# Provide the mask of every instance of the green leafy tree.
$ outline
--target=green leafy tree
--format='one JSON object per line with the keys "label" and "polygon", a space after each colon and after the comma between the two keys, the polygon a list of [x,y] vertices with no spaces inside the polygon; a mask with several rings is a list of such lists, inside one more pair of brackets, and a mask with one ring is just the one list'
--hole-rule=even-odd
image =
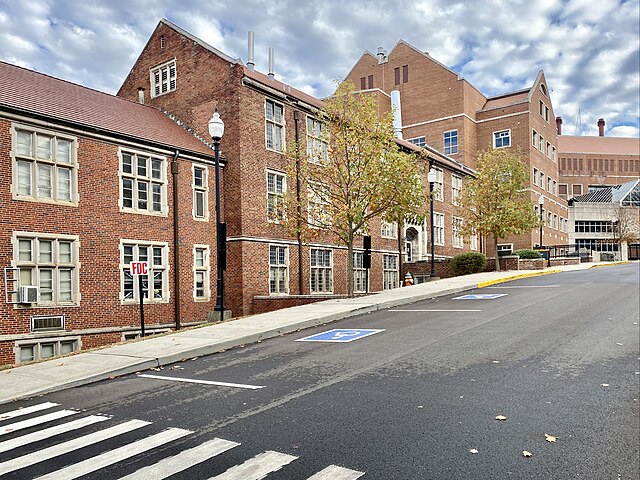
{"label": "green leafy tree", "polygon": [[400,150],[394,140],[391,114],[379,117],[377,102],[373,96],[355,93],[353,82],[343,82],[338,88],[334,96],[326,101],[324,111],[318,114],[319,125],[314,132],[315,139],[303,145],[293,145],[288,152],[290,178],[295,179],[301,190],[288,189],[284,201],[284,222],[294,233],[307,241],[316,236],[329,233],[334,235],[340,244],[346,245],[348,253],[347,270],[347,294],[353,297],[353,247],[356,236],[367,234],[372,218],[396,219],[400,211],[413,216],[424,204],[424,196],[419,167],[416,157]]}
{"label": "green leafy tree", "polygon": [[534,204],[530,197],[528,169],[523,162],[519,153],[506,149],[489,149],[478,154],[476,178],[470,179],[464,183],[458,204],[458,210],[465,220],[462,230],[463,235],[478,233],[493,240],[496,270],[500,270],[497,248],[498,241],[510,235],[524,234],[539,226],[539,220],[535,213]]}

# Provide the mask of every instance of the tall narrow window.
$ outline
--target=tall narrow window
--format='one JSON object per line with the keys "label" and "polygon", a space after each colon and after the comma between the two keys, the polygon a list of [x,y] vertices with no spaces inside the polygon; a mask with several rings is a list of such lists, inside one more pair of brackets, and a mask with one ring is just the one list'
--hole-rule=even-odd
{"label": "tall narrow window", "polygon": [[399,284],[398,255],[388,254],[383,254],[383,289],[386,290],[397,288]]}
{"label": "tall narrow window", "polygon": [[14,130],[12,151],[13,155],[13,192],[15,200],[25,198],[41,201],[68,204],[73,204],[77,198],[77,168],[76,155],[77,143],[75,138],[64,136],[51,132],[18,126]]}
{"label": "tall narrow window", "polygon": [[176,90],[176,62],[175,59],[158,66],[150,69],[151,83],[151,87],[152,97],[156,97],[170,92]]}
{"label": "tall narrow window", "polygon": [[461,177],[457,175],[452,175],[452,202],[454,205],[458,205],[458,200],[461,193],[462,185],[462,177]]}
{"label": "tall narrow window", "polygon": [[308,223],[313,226],[321,227],[331,225],[331,214],[329,209],[330,201],[330,196],[328,186],[319,182],[313,182],[309,181],[307,185],[308,193]]}
{"label": "tall narrow window", "polygon": [[398,239],[398,227],[397,222],[391,222],[381,221],[381,237],[385,238]]}
{"label": "tall narrow window", "polygon": [[193,165],[193,214],[194,218],[208,220],[209,215],[208,208],[208,171],[206,166],[201,166]]}
{"label": "tall narrow window", "polygon": [[457,154],[458,152],[458,129],[444,132],[444,152],[446,155]]}
{"label": "tall narrow window", "polygon": [[364,252],[353,252],[353,260],[354,292],[361,293],[366,292],[367,288],[367,277],[366,270],[363,264]]}
{"label": "tall narrow window", "polygon": [[194,245],[193,253],[194,253],[193,269],[194,273],[194,289],[193,294],[195,300],[209,300],[211,296],[210,285],[210,270],[209,249],[209,245]]}
{"label": "tall narrow window", "polygon": [[402,74],[403,78],[402,79],[402,83],[407,83],[409,80],[409,69],[408,65],[404,65],[402,68]]}
{"label": "tall narrow window", "polygon": [[325,164],[328,159],[328,145],[326,135],[325,124],[314,118],[308,115],[306,116],[307,151],[307,158],[311,163]]}
{"label": "tall narrow window", "polygon": [[332,251],[328,249],[311,248],[310,253],[310,291],[313,293],[330,293],[333,289],[332,262]]}
{"label": "tall narrow window", "polygon": [[438,213],[434,213],[434,244],[442,246],[444,245],[444,214]]}
{"label": "tall narrow window", "polygon": [[394,67],[394,75],[395,85],[399,85],[401,83],[400,74],[400,67],[396,67],[395,69]]}
{"label": "tall narrow window", "polygon": [[532,130],[532,144],[536,149],[538,145],[538,138],[537,140],[538,135],[536,131],[537,130]]}
{"label": "tall narrow window", "polygon": [[361,77],[360,80],[360,84],[361,90],[365,90],[366,88],[366,77]]}
{"label": "tall narrow window", "polygon": [[288,247],[284,246],[277,246],[271,245],[269,248],[269,294],[288,294],[289,290],[288,286],[289,282],[288,275]]}
{"label": "tall narrow window", "polygon": [[283,220],[284,216],[284,195],[286,191],[286,175],[279,172],[267,170],[267,213],[269,221],[276,222]]}
{"label": "tall narrow window", "polygon": [[120,174],[121,182],[120,189],[122,210],[136,213],[159,214],[166,214],[168,210],[166,191],[166,160],[145,154],[123,150],[120,150]]}
{"label": "tall narrow window", "polygon": [[367,79],[368,81],[368,89],[373,89],[374,83],[374,79],[373,75],[369,75]]}
{"label": "tall narrow window", "polygon": [[462,226],[462,218],[457,217],[453,217],[452,224],[452,241],[453,247],[458,248],[463,248],[463,238],[460,233]]}
{"label": "tall narrow window", "polygon": [[277,152],[283,152],[285,147],[284,146],[284,107],[282,105],[270,100],[266,100],[265,107],[265,121],[266,143],[267,149],[276,151]]}
{"label": "tall narrow window", "polygon": [[144,242],[121,240],[121,284],[120,299],[126,303],[139,303],[139,288],[130,272],[130,262],[135,261],[141,261],[148,262],[148,274],[143,277],[143,295],[146,300],[161,303],[167,302],[169,298],[168,283],[168,244],[163,242]]}
{"label": "tall narrow window", "polygon": [[436,200],[443,201],[444,199],[444,174],[442,169],[437,167],[433,167],[436,173],[436,180],[434,183],[434,197]]}

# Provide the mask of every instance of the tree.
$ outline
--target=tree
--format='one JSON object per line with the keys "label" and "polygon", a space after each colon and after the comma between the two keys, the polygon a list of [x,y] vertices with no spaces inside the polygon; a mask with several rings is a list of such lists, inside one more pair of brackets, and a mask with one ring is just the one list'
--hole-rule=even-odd
{"label": "tree", "polygon": [[400,211],[414,215],[425,202],[420,173],[416,157],[400,150],[394,139],[391,113],[379,119],[377,103],[373,96],[355,93],[354,83],[344,82],[338,88],[334,96],[326,101],[324,111],[318,114],[319,123],[314,126],[313,138],[305,145],[296,144],[288,150],[289,174],[301,189],[288,189],[285,196],[283,221],[293,232],[306,240],[324,233],[334,234],[339,243],[347,246],[347,288],[349,296],[353,296],[353,249],[355,237],[368,233],[370,220],[374,218],[395,219]]}
{"label": "tree", "polygon": [[621,256],[623,253],[623,244],[629,245],[640,238],[640,224],[639,211],[638,207],[619,205],[615,205],[612,211],[612,232],[615,240],[618,244],[618,250]]}
{"label": "tree", "polygon": [[478,156],[476,177],[465,181],[458,202],[458,210],[465,220],[462,230],[463,235],[478,233],[493,240],[496,270],[500,270],[497,247],[498,240],[513,234],[517,235],[529,232],[539,225],[539,220],[535,213],[534,204],[530,198],[528,169],[523,162],[519,154],[506,149],[490,149],[481,152]]}

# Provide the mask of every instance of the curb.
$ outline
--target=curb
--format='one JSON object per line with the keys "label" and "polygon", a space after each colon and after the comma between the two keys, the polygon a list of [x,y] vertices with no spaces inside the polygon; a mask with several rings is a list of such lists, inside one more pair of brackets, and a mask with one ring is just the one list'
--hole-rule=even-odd
{"label": "curb", "polygon": [[482,288],[493,285],[507,282],[523,278],[533,277],[546,275],[551,274],[561,273],[563,270],[554,269],[552,270],[546,270],[538,272],[526,273],[500,279],[492,280],[478,283],[477,287]]}
{"label": "curb", "polygon": [[600,268],[604,267],[621,265],[633,263],[630,261],[619,261],[621,262],[606,263],[593,265],[589,267],[589,269],[596,268]]}

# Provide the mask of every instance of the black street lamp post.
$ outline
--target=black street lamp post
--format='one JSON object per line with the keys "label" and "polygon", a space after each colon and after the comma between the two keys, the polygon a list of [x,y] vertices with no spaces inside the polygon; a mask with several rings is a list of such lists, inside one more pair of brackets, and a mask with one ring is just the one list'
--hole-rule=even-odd
{"label": "black street lamp post", "polygon": [[432,279],[436,276],[435,273],[435,264],[434,241],[434,235],[435,231],[434,224],[434,200],[433,196],[434,190],[434,184],[437,178],[436,171],[432,166],[428,173],[428,180],[430,187],[430,220],[431,252],[431,269],[430,276]]}
{"label": "black street lamp post", "polygon": [[540,221],[539,240],[539,247],[542,248],[543,244],[543,214],[544,196],[540,195],[538,199],[539,208],[540,212]]}
{"label": "black street lamp post", "polygon": [[220,321],[224,320],[224,307],[223,303],[224,293],[224,271],[226,264],[225,256],[226,252],[225,244],[226,240],[226,228],[222,227],[221,219],[220,196],[220,180],[219,157],[220,141],[224,131],[224,123],[216,110],[208,123],[209,132],[213,140],[215,157],[215,187],[216,201],[215,205],[216,209],[216,237],[217,271],[216,302],[214,310],[220,312]]}

